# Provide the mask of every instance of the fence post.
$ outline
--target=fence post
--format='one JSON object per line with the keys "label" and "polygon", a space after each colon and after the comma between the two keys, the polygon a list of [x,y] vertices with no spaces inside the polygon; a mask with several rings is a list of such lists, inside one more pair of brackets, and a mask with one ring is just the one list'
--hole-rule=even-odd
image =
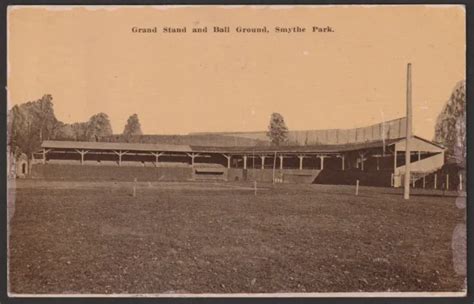
{"label": "fence post", "polygon": [[434,179],[434,189],[437,189],[437,175],[435,172]]}
{"label": "fence post", "polygon": [[136,189],[137,179],[135,176],[134,180],[133,189],[133,197],[136,197]]}
{"label": "fence post", "polygon": [[446,190],[449,190],[449,174],[446,174]]}
{"label": "fence post", "polygon": [[462,191],[463,190],[462,179],[462,175],[463,174],[459,173],[459,190]]}
{"label": "fence post", "polygon": [[359,180],[356,180],[356,196],[358,196],[359,190]]}
{"label": "fence post", "polygon": [[257,182],[255,179],[254,184],[254,194],[256,197],[257,193]]}

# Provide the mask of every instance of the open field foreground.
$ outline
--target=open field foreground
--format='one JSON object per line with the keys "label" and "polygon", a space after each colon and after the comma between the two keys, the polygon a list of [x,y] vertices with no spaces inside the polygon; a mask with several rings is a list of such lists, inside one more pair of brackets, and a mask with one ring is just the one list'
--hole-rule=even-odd
{"label": "open field foreground", "polygon": [[138,183],[137,197],[132,197],[132,183],[107,182],[101,183],[18,180],[16,184],[15,212],[10,224],[10,291],[16,293],[222,293],[392,291],[460,291],[464,289],[464,277],[457,275],[453,267],[452,238],[455,226],[465,223],[465,209],[457,208],[455,196],[440,196],[442,192],[414,194],[409,202],[403,200],[400,190],[361,187],[359,196],[354,196],[354,186],[298,185],[261,185],[256,197],[251,183]]}

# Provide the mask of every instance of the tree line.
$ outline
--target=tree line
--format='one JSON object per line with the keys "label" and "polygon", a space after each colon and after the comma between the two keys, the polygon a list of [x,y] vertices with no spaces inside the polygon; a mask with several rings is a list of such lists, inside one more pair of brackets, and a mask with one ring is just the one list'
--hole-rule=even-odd
{"label": "tree line", "polygon": [[[99,141],[103,137],[113,135],[110,119],[106,113],[98,113],[90,117],[88,121],[69,124],[61,121],[57,119],[54,113],[53,102],[53,98],[50,94],[46,94],[40,99],[13,106],[11,110],[9,110],[7,119],[8,125],[8,144],[12,152],[16,155],[24,153],[30,158],[32,154],[40,149],[43,140],[60,140],[83,141]],[[128,141],[130,137],[142,134],[141,126],[137,114],[133,114],[128,119],[123,131],[121,140]]]}

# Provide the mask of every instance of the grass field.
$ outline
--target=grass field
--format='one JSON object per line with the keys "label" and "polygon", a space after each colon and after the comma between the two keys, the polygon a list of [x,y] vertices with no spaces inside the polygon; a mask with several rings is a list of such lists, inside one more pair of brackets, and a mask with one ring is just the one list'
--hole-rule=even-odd
{"label": "grass field", "polygon": [[417,192],[409,202],[403,200],[399,190],[394,189],[361,187],[359,196],[354,196],[354,187],[317,185],[260,185],[256,197],[251,184],[223,183],[139,183],[136,197],[132,197],[132,183],[53,182],[25,180],[16,183],[15,213],[10,223],[10,291],[17,293],[234,293],[295,292],[420,291],[460,291],[464,289],[464,279],[453,270],[452,237],[456,225],[465,223],[465,210],[456,207],[456,196],[441,196],[442,192]]}

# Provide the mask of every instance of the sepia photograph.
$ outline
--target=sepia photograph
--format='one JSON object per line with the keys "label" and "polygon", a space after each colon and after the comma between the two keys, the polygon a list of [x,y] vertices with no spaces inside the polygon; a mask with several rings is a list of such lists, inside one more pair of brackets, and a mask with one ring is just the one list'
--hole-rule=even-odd
{"label": "sepia photograph", "polygon": [[464,297],[467,291],[466,56],[466,8],[462,5],[236,5],[89,6],[13,5],[7,9],[7,258],[8,296],[13,297],[268,297],[406,297]]}

